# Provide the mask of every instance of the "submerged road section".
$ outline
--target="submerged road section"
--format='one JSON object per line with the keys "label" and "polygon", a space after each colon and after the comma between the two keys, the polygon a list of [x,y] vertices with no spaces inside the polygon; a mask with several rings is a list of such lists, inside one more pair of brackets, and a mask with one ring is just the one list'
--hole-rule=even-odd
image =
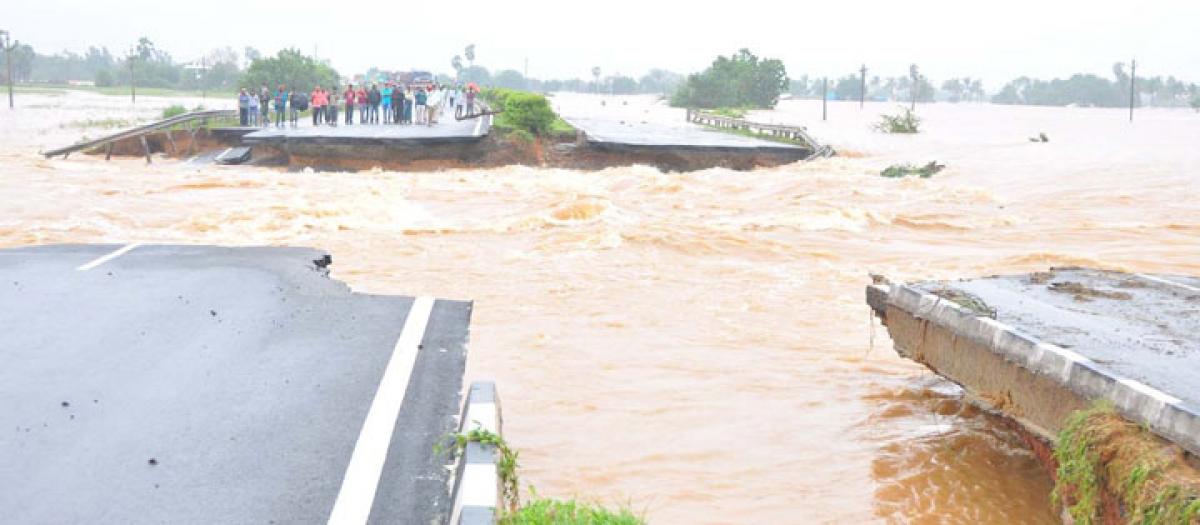
{"label": "submerged road section", "polygon": [[446,521],[450,514],[448,461],[433,454],[434,444],[457,429],[471,302],[359,294],[327,276],[328,255],[316,250],[296,248],[235,248],[135,245],[65,245],[0,250],[0,357],[0,488],[0,506],[8,523],[321,523],[338,514],[348,523],[429,523]]}

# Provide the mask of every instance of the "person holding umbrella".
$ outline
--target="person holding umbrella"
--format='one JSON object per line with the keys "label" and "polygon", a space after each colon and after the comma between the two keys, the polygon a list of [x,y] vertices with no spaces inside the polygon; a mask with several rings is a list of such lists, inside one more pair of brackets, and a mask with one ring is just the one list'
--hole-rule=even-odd
{"label": "person holding umbrella", "polygon": [[470,114],[474,112],[474,108],[476,95],[479,89],[477,84],[473,83],[468,83],[466,90],[466,113]]}

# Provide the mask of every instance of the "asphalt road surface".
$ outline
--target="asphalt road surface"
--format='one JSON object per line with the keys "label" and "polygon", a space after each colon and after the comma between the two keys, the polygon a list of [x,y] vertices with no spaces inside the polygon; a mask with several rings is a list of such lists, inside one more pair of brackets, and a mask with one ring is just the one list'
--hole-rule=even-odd
{"label": "asphalt road surface", "polygon": [[1015,327],[1037,338],[1071,350],[1124,377],[1132,378],[1181,399],[1194,410],[1200,410],[1200,288],[1200,279],[1184,276],[1130,274],[1097,270],[1064,268],[1051,271],[1035,282],[1025,276],[998,276],[945,283],[928,283],[920,286],[929,292],[946,285],[971,293],[996,310],[997,320]]}
{"label": "asphalt road surface", "polygon": [[326,523],[337,504],[342,515],[377,523],[429,523],[443,521],[449,512],[447,460],[433,454],[434,444],[456,428],[472,303],[359,294],[325,275],[323,251],[295,248],[233,248],[173,246],[69,245],[0,250],[0,444],[0,508],[7,523]]}

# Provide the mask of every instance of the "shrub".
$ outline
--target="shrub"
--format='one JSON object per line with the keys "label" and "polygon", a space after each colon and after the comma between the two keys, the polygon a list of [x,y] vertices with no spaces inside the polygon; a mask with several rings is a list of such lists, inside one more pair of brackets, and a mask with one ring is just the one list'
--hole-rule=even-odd
{"label": "shrub", "polygon": [[188,112],[184,106],[178,104],[174,104],[164,109],[162,113],[162,118],[165,119],[184,114]]}
{"label": "shrub", "polygon": [[545,135],[550,129],[557,117],[544,96],[536,94],[520,92],[511,92],[504,97],[504,107],[503,119],[515,128],[527,131],[536,135]]}
{"label": "shrub", "polygon": [[895,115],[881,115],[882,120],[874,127],[879,131],[887,133],[919,133],[920,119],[909,108],[901,108],[903,113]]}

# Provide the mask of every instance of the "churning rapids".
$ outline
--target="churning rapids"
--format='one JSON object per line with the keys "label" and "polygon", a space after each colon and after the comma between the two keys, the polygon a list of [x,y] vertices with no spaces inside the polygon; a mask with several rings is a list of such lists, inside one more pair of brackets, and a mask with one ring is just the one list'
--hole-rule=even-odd
{"label": "churning rapids", "polygon": [[[1058,520],[1050,501],[1051,482],[1017,437],[1001,424],[960,403],[957,388],[894,354],[885,330],[871,323],[862,292],[870,271],[901,279],[951,278],[1042,269],[1051,265],[1085,265],[1137,271],[1200,274],[1200,116],[1188,110],[1141,109],[1132,125],[1121,110],[935,104],[918,107],[927,131],[915,136],[883,135],[869,129],[880,113],[896,111],[892,104],[832,103],[829,123],[821,123],[819,102],[787,101],[754,119],[800,124],[841,151],[841,157],[749,172],[662,173],[648,166],[588,172],[514,167],[484,171],[317,173],[246,167],[197,167],[166,159],[105,161],[100,157],[43,160],[36,152],[103,132],[86,126],[89,119],[151,117],[174,100],[143,97],[135,112],[124,98],[74,93],[19,95],[17,111],[0,110],[0,245],[142,242],[314,246],[334,253],[333,275],[361,291],[475,299],[469,375],[497,379],[504,404],[507,437],[521,453],[523,481],[547,496],[579,496],[608,504],[628,504],[656,523],[794,523],[798,522],[1051,523]],[[641,111],[645,118],[683,118],[643,97],[601,106],[595,98],[563,95],[556,103],[577,112]],[[948,169],[930,179],[882,179],[877,173],[891,163],[947,163]],[[1050,136],[1047,145],[1026,140],[1041,131]]]}

